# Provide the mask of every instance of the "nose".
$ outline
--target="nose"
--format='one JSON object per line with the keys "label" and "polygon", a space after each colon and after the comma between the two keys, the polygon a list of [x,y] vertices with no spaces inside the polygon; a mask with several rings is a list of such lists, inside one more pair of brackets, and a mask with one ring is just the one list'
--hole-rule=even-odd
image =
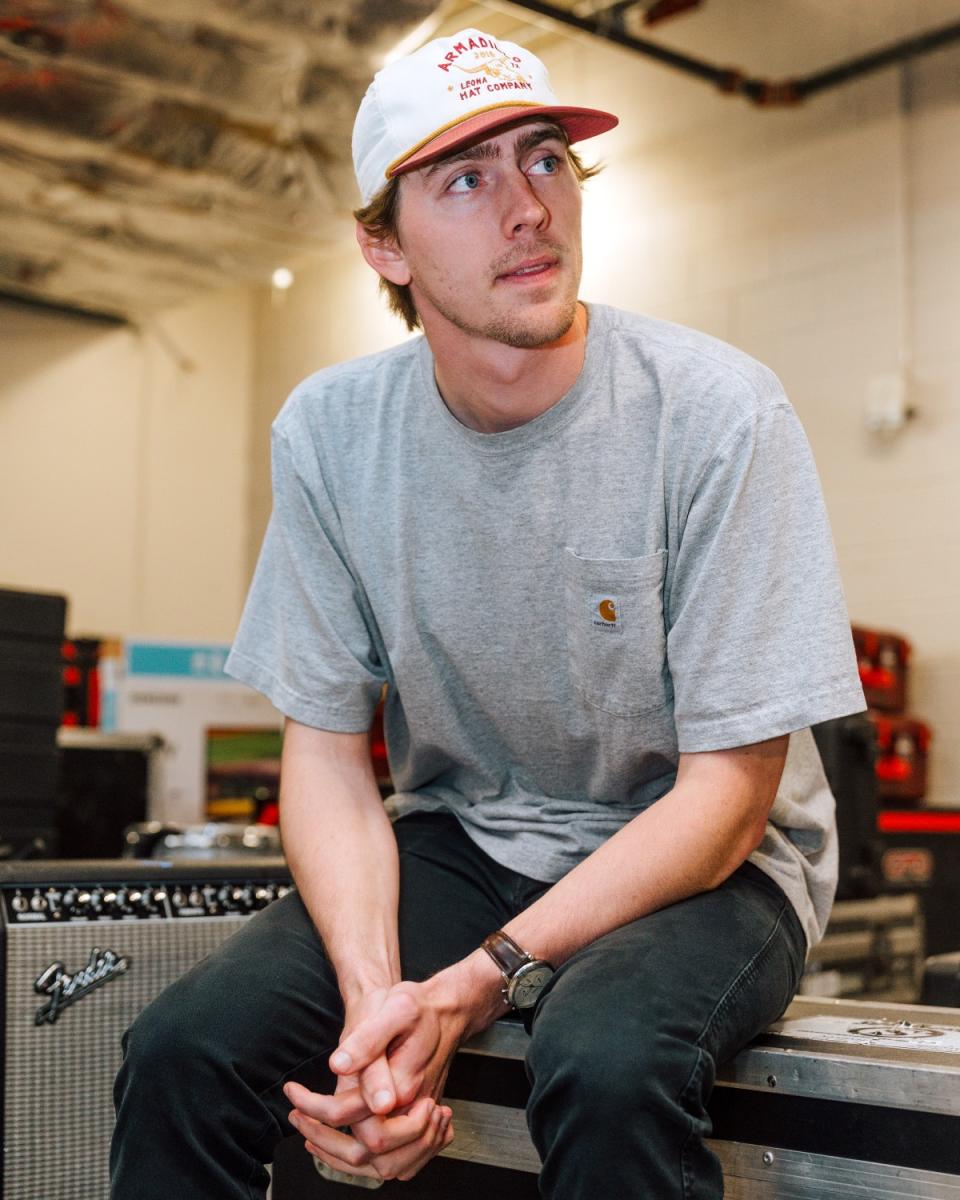
{"label": "nose", "polygon": [[509,174],[507,195],[504,202],[503,225],[505,236],[514,237],[530,229],[542,230],[548,227],[550,220],[550,214],[529,178],[523,171],[519,169]]}

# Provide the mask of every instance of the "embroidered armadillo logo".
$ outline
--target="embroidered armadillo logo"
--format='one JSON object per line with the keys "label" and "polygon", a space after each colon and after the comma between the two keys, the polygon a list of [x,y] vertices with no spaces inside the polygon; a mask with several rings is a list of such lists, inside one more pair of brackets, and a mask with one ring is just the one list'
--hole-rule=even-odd
{"label": "embroidered armadillo logo", "polygon": [[499,55],[496,59],[465,66],[459,63],[454,64],[456,69],[470,75],[483,75],[490,79],[501,80],[506,79],[523,82],[524,78],[519,72],[511,59],[504,55]]}

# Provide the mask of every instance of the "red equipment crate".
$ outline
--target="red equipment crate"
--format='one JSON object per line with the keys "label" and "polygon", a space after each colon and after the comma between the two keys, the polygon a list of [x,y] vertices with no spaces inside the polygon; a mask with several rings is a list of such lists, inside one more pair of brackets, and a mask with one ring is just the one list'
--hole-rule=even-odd
{"label": "red equipment crate", "polygon": [[911,647],[908,641],[900,635],[853,626],[852,630],[860,676],[868,706],[886,712],[902,713],[906,707],[907,671]]}
{"label": "red equipment crate", "polygon": [[871,711],[869,716],[875,727],[877,752],[875,764],[878,798],[883,803],[921,800],[925,796],[927,785],[927,761],[931,730],[924,722],[905,716],[895,716]]}
{"label": "red equipment crate", "polygon": [[66,726],[77,727],[98,727],[100,723],[100,687],[99,664],[101,641],[95,638],[76,638],[63,641],[62,649],[64,700],[64,709],[61,723]]}

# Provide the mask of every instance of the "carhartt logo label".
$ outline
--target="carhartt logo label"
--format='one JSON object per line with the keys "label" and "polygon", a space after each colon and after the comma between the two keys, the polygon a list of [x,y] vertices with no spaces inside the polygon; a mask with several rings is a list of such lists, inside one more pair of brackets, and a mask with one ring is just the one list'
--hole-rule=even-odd
{"label": "carhartt logo label", "polygon": [[602,630],[619,632],[622,627],[621,620],[620,603],[618,597],[608,594],[597,594],[590,597],[590,603],[591,621],[594,627]]}
{"label": "carhartt logo label", "polygon": [[504,53],[491,38],[470,38],[456,44],[436,66],[446,73],[457,72],[447,90],[458,93],[458,98],[464,102],[505,92],[527,92],[533,90],[532,76],[521,71],[522,58]]}

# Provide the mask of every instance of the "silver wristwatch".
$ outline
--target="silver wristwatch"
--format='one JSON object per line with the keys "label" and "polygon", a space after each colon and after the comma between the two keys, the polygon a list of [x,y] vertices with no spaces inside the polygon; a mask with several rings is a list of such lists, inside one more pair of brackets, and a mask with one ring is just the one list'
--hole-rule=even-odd
{"label": "silver wristwatch", "polygon": [[554,973],[553,967],[545,961],[534,957],[525,951],[502,930],[497,930],[484,939],[482,946],[500,971],[504,981],[502,992],[505,1002],[516,1010],[526,1010],[535,1006],[543,990]]}

